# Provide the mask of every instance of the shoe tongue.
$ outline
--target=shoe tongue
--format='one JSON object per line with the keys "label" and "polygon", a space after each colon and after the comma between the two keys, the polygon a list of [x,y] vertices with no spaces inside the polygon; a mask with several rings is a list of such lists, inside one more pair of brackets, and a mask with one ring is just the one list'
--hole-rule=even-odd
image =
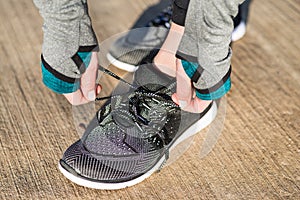
{"label": "shoe tongue", "polygon": [[154,64],[146,64],[141,66],[140,66],[138,70],[135,72],[134,79],[135,85],[138,85],[143,87],[148,90],[153,91],[155,91],[163,87],[166,87],[175,82],[177,80],[173,77],[171,77],[159,71]]}
{"label": "shoe tongue", "polygon": [[[127,95],[120,96],[113,101],[112,100],[110,113],[107,113],[102,120],[101,125],[93,130],[85,139],[84,144],[88,150],[104,155],[110,152],[114,152],[113,154],[119,155],[123,154],[142,153],[150,152],[158,149],[162,147],[163,141],[159,139],[158,132],[163,129],[171,133],[168,127],[171,125],[165,127],[167,122],[165,121],[168,117],[166,114],[166,119],[162,120],[158,115],[164,115],[159,112],[166,112],[167,115],[169,105],[163,105],[162,102],[172,102],[170,96],[173,92],[168,89],[166,89],[170,84],[175,83],[175,78],[170,77],[158,71],[151,63],[140,67],[135,74],[134,85],[140,86],[138,89]],[[156,119],[156,128],[154,129],[143,124],[141,121],[137,120],[137,115],[132,110],[134,106],[130,108],[129,101],[131,97],[135,97],[136,101],[142,100],[139,102],[131,102],[132,104],[136,103],[135,107],[139,107],[139,116],[154,122]],[[147,112],[146,106],[141,106],[141,102],[145,101],[145,97],[151,100],[147,102],[151,108],[151,112]],[[152,97],[151,93],[155,94],[156,92],[159,93],[159,97]],[[146,94],[147,92],[149,95],[143,95],[139,96],[139,94]],[[104,140],[106,144],[103,144]]]}
{"label": "shoe tongue", "polygon": [[[157,135],[161,131],[165,128],[166,122],[167,124],[169,106],[162,104],[167,101],[173,101],[167,97],[169,96],[164,97],[147,91],[141,87],[132,94],[124,98],[129,101],[120,103],[115,109],[120,109],[116,110],[112,113],[112,117],[118,127],[119,127],[127,134],[124,138],[124,142],[135,150],[135,152],[144,153],[152,151],[156,149],[160,149],[164,143]],[[151,86],[147,85],[147,87],[155,88],[159,88],[162,86],[156,86],[155,84],[151,84]]]}
{"label": "shoe tongue", "polygon": [[126,38],[126,42],[129,42],[130,44],[134,44],[138,47],[144,49],[150,49],[157,48],[161,45],[161,41],[163,41],[166,37],[168,33],[168,30],[164,28],[152,27],[143,27],[145,28],[140,28],[131,30],[124,39]]}

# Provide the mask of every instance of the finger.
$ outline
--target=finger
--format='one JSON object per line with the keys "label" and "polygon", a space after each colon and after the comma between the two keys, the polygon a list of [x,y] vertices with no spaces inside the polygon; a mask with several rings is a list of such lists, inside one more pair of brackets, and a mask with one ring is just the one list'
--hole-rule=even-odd
{"label": "finger", "polygon": [[96,81],[97,77],[98,62],[97,53],[93,51],[90,63],[84,74],[82,75],[81,80],[81,90],[83,95],[86,99],[91,101],[95,100],[97,93]]}
{"label": "finger", "polygon": [[73,105],[79,105],[84,104],[89,102],[90,101],[86,99],[83,95],[80,89],[78,89],[78,90],[72,93],[67,94],[63,94],[68,101]]}
{"label": "finger", "polygon": [[[184,108],[182,108],[183,110],[193,113],[200,113],[204,111],[209,105],[212,101],[210,101],[202,100],[197,97],[196,97],[192,99],[188,105]],[[179,101],[176,93],[172,95],[172,99],[175,103],[179,105]]]}
{"label": "finger", "polygon": [[192,97],[193,92],[192,89],[192,84],[190,79],[187,75],[182,65],[181,60],[177,59],[176,64],[177,68],[176,73],[177,84],[176,95],[178,102],[181,108],[184,108],[190,104]]}
{"label": "finger", "polygon": [[179,104],[179,100],[178,102],[177,94],[175,92],[171,97],[174,103],[175,102],[178,106]]}
{"label": "finger", "polygon": [[189,105],[186,109],[186,111],[192,112],[195,113],[200,113],[204,111],[209,105],[212,101],[202,100],[197,97],[193,99],[192,100]]}
{"label": "finger", "polygon": [[[75,92],[67,94],[63,94],[68,101],[73,105],[79,105],[84,104],[90,102],[90,100],[86,99],[81,90],[80,89]],[[102,89],[101,85],[97,85],[96,92],[97,96],[100,93]]]}
{"label": "finger", "polygon": [[96,95],[97,95],[101,92],[102,88],[101,85],[98,84],[96,88]]}

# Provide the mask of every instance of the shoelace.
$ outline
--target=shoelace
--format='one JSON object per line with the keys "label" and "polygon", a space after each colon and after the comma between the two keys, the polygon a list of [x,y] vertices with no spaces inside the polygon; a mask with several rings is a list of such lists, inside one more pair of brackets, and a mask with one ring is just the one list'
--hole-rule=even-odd
{"label": "shoelace", "polygon": [[175,86],[176,83],[172,83],[165,87],[161,87],[154,91],[149,90],[144,87],[139,87],[129,83],[117,75],[99,65],[99,70],[124,83],[135,91],[122,94],[116,94],[111,96],[96,98],[96,101],[100,101],[105,100],[111,98],[120,98],[127,95],[131,92],[131,97],[129,97],[129,104],[120,104],[117,109],[111,110],[108,112],[104,110],[98,113],[98,118],[99,124],[106,116],[106,114],[110,113],[121,118],[135,126],[142,132],[148,132],[143,129],[145,126],[147,130],[151,129],[154,134],[147,137],[148,141],[153,144],[157,148],[161,148],[172,140],[169,133],[164,127],[161,127],[157,124],[162,124],[162,120],[163,121],[167,120],[166,116],[162,116],[166,113],[162,114],[153,110],[157,114],[151,118],[151,120],[143,116],[142,111],[146,110],[151,111],[151,106],[149,106],[147,102],[154,102],[159,107],[163,107],[167,108],[168,112],[175,112],[180,110],[178,105],[176,105],[166,93],[168,91]]}
{"label": "shoelace", "polygon": [[[140,87],[132,84],[123,79],[114,73],[109,70],[105,68],[100,65],[98,65],[98,69],[108,75],[124,83],[131,88],[136,90],[140,90]],[[97,101],[101,101],[106,100],[110,98],[114,98],[119,96],[123,96],[129,93],[125,93],[123,94],[117,94],[109,96],[103,97],[98,97],[94,100]],[[150,91],[148,91],[144,89],[139,92],[146,93],[148,92],[151,95],[157,95],[160,90],[161,93],[159,94],[165,98],[168,98],[166,94],[162,93],[161,89],[158,89],[158,90],[154,92],[149,90]],[[171,83],[169,86],[163,87],[167,90],[171,90],[171,88],[175,86],[175,83]]]}

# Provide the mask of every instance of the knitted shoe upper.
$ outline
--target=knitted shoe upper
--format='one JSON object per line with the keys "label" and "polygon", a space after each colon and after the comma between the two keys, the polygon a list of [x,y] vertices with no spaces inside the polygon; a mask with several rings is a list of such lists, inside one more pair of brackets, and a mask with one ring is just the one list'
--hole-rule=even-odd
{"label": "knitted shoe upper", "polygon": [[[135,84],[141,85],[136,89],[132,89],[123,95],[115,96],[103,107],[98,111],[96,116],[91,122],[82,138],[66,150],[60,163],[68,170],[86,179],[103,182],[118,182],[127,181],[144,174],[152,168],[163,156],[168,154],[168,151],[173,142],[192,124],[201,118],[201,115],[183,112],[172,100],[170,96],[174,91],[176,87],[175,80],[157,73],[152,67],[146,66],[139,69],[136,73]],[[144,81],[149,79],[151,83]]]}

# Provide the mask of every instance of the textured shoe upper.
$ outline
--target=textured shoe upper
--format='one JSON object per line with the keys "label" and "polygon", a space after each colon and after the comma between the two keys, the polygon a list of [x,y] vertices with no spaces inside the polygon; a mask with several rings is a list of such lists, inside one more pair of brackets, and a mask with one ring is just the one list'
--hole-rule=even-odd
{"label": "textured shoe upper", "polygon": [[110,54],[117,60],[121,62],[135,66],[137,66],[144,63],[144,60],[152,60],[157,53],[164,41],[168,33],[168,29],[170,28],[170,22],[172,14],[171,5],[165,9],[155,17],[155,18],[148,22],[144,28],[139,28],[131,30],[126,34],[114,42],[109,51]]}
{"label": "textured shoe upper", "polygon": [[137,66],[143,63],[143,61],[149,57],[151,61],[157,53],[166,37],[168,33],[168,29],[159,27],[143,27],[145,28],[132,29],[125,35],[116,40],[110,48],[109,53],[118,61],[132,65]]}
{"label": "textured shoe upper", "polygon": [[100,109],[81,140],[72,145],[65,153],[62,159],[65,164],[72,170],[84,177],[95,180],[108,181],[116,181],[127,180],[146,172],[162,157],[167,150],[168,146],[177,135],[181,119],[181,109],[171,100],[170,96],[175,86],[175,82],[165,78],[166,83],[171,83],[167,86],[161,85],[163,81],[158,82],[154,84],[147,84],[140,86],[135,90],[129,90],[125,95],[116,96],[105,106]]}
{"label": "textured shoe upper", "polygon": [[[135,84],[140,85],[137,89],[129,89],[126,94],[114,96],[108,103],[97,112],[97,114],[88,127],[86,132],[82,138],[74,144],[65,152],[61,162],[64,163],[65,167],[82,177],[96,181],[105,182],[120,182],[132,179],[148,171],[167,153],[170,146],[183,131],[200,118],[199,114],[192,114],[181,111],[179,107],[171,100],[170,96],[174,91],[176,84],[174,80],[163,75],[156,74],[151,67],[143,67],[136,72]],[[153,83],[147,83],[146,80],[147,80]]]}
{"label": "textured shoe upper", "polygon": [[169,96],[164,94],[164,90],[161,88],[162,93],[145,91],[145,90],[142,86],[135,91],[127,95],[121,96],[112,101],[112,103],[99,111],[98,114],[99,126],[95,127],[84,139],[83,143],[89,151],[96,154],[121,156],[139,153],[147,153],[162,148],[173,138],[177,131],[180,123],[180,108],[174,103],[173,103]]}

